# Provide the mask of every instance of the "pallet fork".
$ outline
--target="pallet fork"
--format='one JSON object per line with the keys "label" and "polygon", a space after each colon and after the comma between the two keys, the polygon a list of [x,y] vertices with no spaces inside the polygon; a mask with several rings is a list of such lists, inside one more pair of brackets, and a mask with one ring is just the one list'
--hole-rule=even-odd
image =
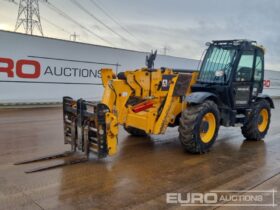
{"label": "pallet fork", "polygon": [[107,149],[106,140],[106,128],[105,115],[109,110],[106,105],[98,102],[89,102],[82,99],[76,101],[69,97],[63,97],[63,109],[64,131],[64,144],[71,144],[71,150],[61,153],[39,157],[38,158],[17,162],[13,165],[18,165],[37,162],[41,161],[74,156],[75,154],[79,154],[79,157],[76,157],[69,160],[66,160],[62,163],[41,167],[40,167],[25,171],[27,173],[31,173],[50,169],[79,163],[88,161],[90,152],[94,153],[100,158],[106,157],[108,153]]}

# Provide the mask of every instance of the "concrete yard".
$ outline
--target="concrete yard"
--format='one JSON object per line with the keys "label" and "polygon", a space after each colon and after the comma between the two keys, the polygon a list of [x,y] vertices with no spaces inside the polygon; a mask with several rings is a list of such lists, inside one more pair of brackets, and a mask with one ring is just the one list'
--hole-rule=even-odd
{"label": "concrete yard", "polygon": [[[62,112],[61,108],[15,109],[0,110],[0,209],[94,209],[164,209],[168,208],[172,209],[183,208],[203,209],[199,206],[189,207],[182,207],[178,204],[166,204],[166,193],[208,192],[212,190],[242,190],[246,193],[251,190],[279,190],[280,184],[280,116],[279,101],[275,101],[276,109],[272,111],[272,120],[269,132],[264,141],[255,142],[245,141],[239,128],[221,128],[216,142],[209,153],[202,155],[193,155],[183,152],[178,137],[177,128],[169,129],[166,135],[143,138],[130,137],[122,128],[119,137],[119,150],[116,156],[100,160],[92,156],[89,162],[30,174],[23,173],[25,170],[45,165],[56,163],[64,160],[51,160],[37,163],[15,166],[15,162],[34,157],[65,151],[70,147],[63,145],[63,135]],[[273,207],[244,207],[208,206],[202,208],[209,209],[279,209],[280,193],[276,191],[275,202],[279,206]]]}

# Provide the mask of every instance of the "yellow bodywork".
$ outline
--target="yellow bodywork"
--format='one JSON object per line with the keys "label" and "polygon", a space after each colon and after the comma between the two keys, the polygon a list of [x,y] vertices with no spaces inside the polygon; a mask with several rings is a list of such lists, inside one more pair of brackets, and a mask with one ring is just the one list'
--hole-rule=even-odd
{"label": "yellow bodywork", "polygon": [[[144,131],[148,134],[163,134],[169,125],[174,125],[176,120],[187,105],[184,98],[191,93],[191,87],[196,81],[198,74],[197,72],[189,73],[178,73],[174,72],[170,69],[157,69],[151,71],[145,68],[134,71],[127,71],[123,73],[123,78],[118,79],[112,69],[102,69],[101,72],[102,80],[104,88],[104,93],[101,103],[107,105],[110,111],[106,115],[106,130],[107,143],[109,151],[109,155],[115,154],[117,150],[118,125],[122,125],[126,127],[133,127]],[[153,104],[153,106],[138,112],[133,111],[134,106],[136,100],[136,105],[144,101],[148,101]],[[189,78],[185,85],[183,93],[176,94],[174,90],[178,91],[180,88],[177,83],[178,78],[180,77],[184,78],[183,75],[187,78]],[[134,100],[134,103],[130,102]]]}

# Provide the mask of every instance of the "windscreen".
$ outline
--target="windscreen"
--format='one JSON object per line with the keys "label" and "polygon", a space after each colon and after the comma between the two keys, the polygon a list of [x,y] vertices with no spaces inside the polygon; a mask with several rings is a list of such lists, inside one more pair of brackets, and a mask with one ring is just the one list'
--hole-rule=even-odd
{"label": "windscreen", "polygon": [[227,82],[231,72],[233,62],[236,55],[236,49],[226,47],[222,46],[210,46],[206,54],[200,70],[199,80],[200,82],[213,83],[223,83]]}

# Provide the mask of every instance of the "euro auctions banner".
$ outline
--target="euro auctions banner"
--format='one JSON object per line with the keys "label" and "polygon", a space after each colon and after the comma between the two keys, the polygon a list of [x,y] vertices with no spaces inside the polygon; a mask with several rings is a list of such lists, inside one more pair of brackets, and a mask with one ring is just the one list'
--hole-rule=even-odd
{"label": "euro auctions banner", "polygon": [[112,68],[117,70],[120,65],[119,64],[101,63],[90,61],[71,60],[51,57],[27,56],[29,57],[26,59],[22,59],[16,60],[12,58],[8,57],[0,57],[0,69],[2,82],[15,82],[51,84],[83,84],[100,85],[101,72],[101,68]]}
{"label": "euro auctions banner", "polygon": [[[100,68],[111,68],[117,72],[142,68],[145,63],[145,58],[148,53],[100,46],[41,37],[33,36],[11,32],[0,31],[0,103],[19,103],[48,102],[61,102],[63,96],[69,96],[75,98],[84,98],[90,100],[97,100],[101,98],[103,91],[103,87],[101,81]],[[169,67],[183,69],[196,69],[198,61],[190,59],[159,55],[156,60],[155,67]]]}

